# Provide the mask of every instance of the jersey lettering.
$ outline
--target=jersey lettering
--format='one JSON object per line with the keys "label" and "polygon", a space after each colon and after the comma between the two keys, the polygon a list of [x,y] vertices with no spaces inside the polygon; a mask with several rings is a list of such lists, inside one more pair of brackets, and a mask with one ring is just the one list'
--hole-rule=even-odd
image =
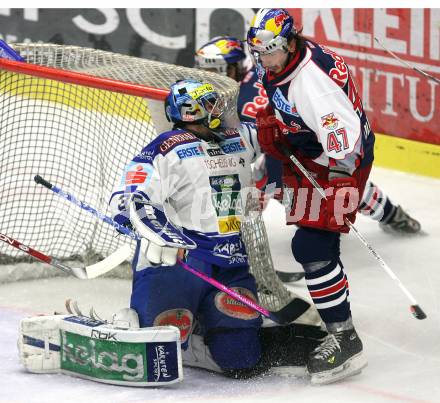
{"label": "jersey lettering", "polygon": [[[334,151],[337,153],[341,151],[343,149],[345,150],[349,148],[349,146],[347,134],[345,128],[341,128],[335,131],[336,132],[333,131],[328,134],[327,143],[327,149],[329,152]],[[338,139],[339,136],[342,140],[342,144]]]}
{"label": "jersey lettering", "polygon": [[269,103],[268,99],[267,94],[262,84],[256,81],[252,86],[258,89],[258,95],[254,97],[251,101],[245,103],[242,110],[241,114],[250,118],[255,119],[257,114],[258,110],[263,108]]}

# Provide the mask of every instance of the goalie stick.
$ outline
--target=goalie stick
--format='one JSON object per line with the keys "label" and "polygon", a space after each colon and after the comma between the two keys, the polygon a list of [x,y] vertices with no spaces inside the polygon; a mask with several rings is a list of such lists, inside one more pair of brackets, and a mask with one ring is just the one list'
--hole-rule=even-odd
{"label": "goalie stick", "polygon": [[127,259],[131,254],[131,249],[129,245],[125,244],[105,259],[90,266],[72,267],[65,265],[58,260],[35,249],[25,245],[19,241],[0,232],[0,240],[15,248],[20,250],[25,253],[42,262],[46,263],[80,279],[90,279],[95,278],[111,270]]}
{"label": "goalie stick", "polygon": [[[77,199],[75,196],[67,192],[43,179],[39,174],[34,177],[35,182],[42,185],[61,197],[65,199],[110,225],[111,225],[119,231],[135,240],[140,240],[141,238],[138,234],[132,231],[128,228],[120,224],[111,218],[100,212],[93,207],[86,203]],[[166,227],[164,226],[160,234],[155,237],[154,242],[172,247],[178,247],[188,249],[192,249],[196,248],[196,244],[190,239],[183,234],[177,233],[178,232],[171,224],[167,223]]]}
{"label": "goalie stick", "polygon": [[[345,222],[348,227],[353,230],[354,233],[378,262],[385,271],[396,283],[411,302],[410,311],[414,317],[420,320],[424,319],[427,317],[425,313],[421,308],[415,299],[391,269],[377,252],[351,222],[345,217]],[[281,149],[286,156],[290,159],[317,190],[323,199],[327,199],[325,192],[322,188],[311,175],[308,170],[304,167],[298,159],[285,148]]]}
{"label": "goalie stick", "polygon": [[255,302],[220,283],[214,279],[201,272],[200,272],[178,259],[178,263],[186,270],[190,272],[205,281],[234,298],[235,300],[239,301],[270,319],[274,322],[282,325],[291,323],[305,312],[311,305],[307,302],[298,298],[294,298],[289,304],[277,311],[270,311],[262,307]]}
{"label": "goalie stick", "polygon": [[[262,307],[255,302],[238,293],[232,289],[227,287],[214,279],[188,265],[179,259],[177,259],[178,264],[184,269],[220,290],[224,292],[236,300],[257,311],[274,322],[280,324],[287,324],[292,322],[302,315],[310,306],[309,302],[295,297],[289,304],[277,311],[270,311]],[[77,200],[74,196],[58,187],[45,180],[37,174],[34,179],[36,183],[44,186],[53,192],[102,220],[117,229],[123,228],[123,233],[133,239],[139,239],[139,236],[128,228],[121,225],[111,218],[98,211],[89,205],[81,201]]]}

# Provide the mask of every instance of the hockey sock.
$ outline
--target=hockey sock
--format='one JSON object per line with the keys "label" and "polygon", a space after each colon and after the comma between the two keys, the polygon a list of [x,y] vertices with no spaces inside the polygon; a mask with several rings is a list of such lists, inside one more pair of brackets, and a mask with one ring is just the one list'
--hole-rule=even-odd
{"label": "hockey sock", "polygon": [[307,271],[305,277],[307,286],[314,303],[322,319],[325,323],[334,322],[345,322],[351,315],[350,310],[350,306],[348,298],[348,282],[340,261],[331,261],[326,266],[314,271]]}
{"label": "hockey sock", "polygon": [[359,211],[363,214],[368,216],[374,220],[381,222],[387,222],[394,213],[396,208],[386,194],[376,185],[369,180],[366,185],[361,202],[359,206]]}

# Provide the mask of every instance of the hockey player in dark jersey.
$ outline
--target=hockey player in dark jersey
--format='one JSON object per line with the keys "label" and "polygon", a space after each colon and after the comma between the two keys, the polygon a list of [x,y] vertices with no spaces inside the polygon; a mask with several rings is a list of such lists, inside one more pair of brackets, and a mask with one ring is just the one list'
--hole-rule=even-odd
{"label": "hockey player in dark jersey", "polygon": [[[256,115],[258,110],[265,107],[268,103],[266,92],[258,79],[254,65],[250,57],[247,57],[242,42],[236,38],[228,36],[220,36],[212,39],[195,52],[195,66],[209,71],[214,71],[222,75],[226,75],[239,83],[240,87],[237,102],[237,112],[241,122],[255,122]],[[264,191],[273,189],[276,197],[275,188],[282,188],[282,164],[277,160],[269,155],[262,154],[255,162],[253,169],[257,187]],[[272,184],[269,188],[265,189],[267,184]]]}
{"label": "hockey player in dark jersey", "polygon": [[[256,15],[248,31],[247,42],[258,66],[258,73],[269,99],[269,106],[257,114],[258,140],[262,150],[283,162],[283,188],[288,223],[298,225],[291,244],[294,257],[304,268],[307,287],[312,298],[329,333],[323,343],[314,350],[309,357],[308,368],[313,383],[328,383],[359,373],[367,364],[363,351],[362,343],[354,327],[348,297],[348,283],[340,255],[340,234],[350,231],[345,219],[353,222],[370,172],[373,159],[374,134],[370,127],[348,67],[340,56],[326,47],[307,40],[296,30],[292,17],[284,9],[261,9]],[[321,198],[304,174],[290,159],[290,155],[294,155],[326,192],[326,199]]]}
{"label": "hockey player in dark jersey", "polygon": [[[245,50],[242,42],[236,38],[228,36],[220,36],[212,39],[198,49],[195,55],[195,61],[196,67],[216,72],[227,76],[239,82],[240,88],[237,104],[237,110],[240,120],[244,122],[254,122],[258,111],[267,106],[268,101],[266,92],[261,82],[259,82],[257,72],[250,58],[246,56]],[[414,219],[399,205],[394,204],[383,190],[369,180],[366,185],[358,211],[378,222],[380,226],[384,231],[396,234],[411,234],[418,233],[421,227],[418,221]],[[271,193],[270,189],[282,188],[282,164],[277,160],[269,155],[263,155],[254,163],[254,171],[259,189],[266,190]],[[271,186],[265,187],[269,184],[276,184]]]}

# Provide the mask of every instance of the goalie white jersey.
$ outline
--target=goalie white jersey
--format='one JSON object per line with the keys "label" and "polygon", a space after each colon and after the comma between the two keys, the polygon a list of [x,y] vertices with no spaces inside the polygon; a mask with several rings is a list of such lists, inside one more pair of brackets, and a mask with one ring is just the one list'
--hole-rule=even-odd
{"label": "goalie white jersey", "polygon": [[155,207],[163,210],[171,223],[182,228],[184,234],[196,242],[198,248],[191,253],[204,261],[222,265],[233,265],[237,266],[247,264],[247,256],[239,233],[244,201],[248,192],[254,191],[251,169],[251,164],[260,154],[255,126],[247,123],[236,129],[225,129],[223,133],[224,139],[220,142],[208,142],[200,139],[190,132],[179,129],[161,134],[141,151],[126,167],[118,187],[113,194],[110,202],[115,220],[122,224],[129,224],[126,199],[128,195],[135,193],[140,195]]}

